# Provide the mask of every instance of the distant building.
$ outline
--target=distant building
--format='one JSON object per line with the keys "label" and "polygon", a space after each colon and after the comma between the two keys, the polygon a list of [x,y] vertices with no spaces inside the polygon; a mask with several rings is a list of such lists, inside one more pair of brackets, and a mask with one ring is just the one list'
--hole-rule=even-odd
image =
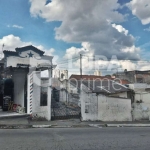
{"label": "distant building", "polygon": [[144,71],[137,71],[139,70],[129,71],[125,70],[124,72],[117,72],[116,74],[116,78],[123,79],[127,80],[132,83],[150,83],[150,70]]}
{"label": "distant building", "polygon": [[101,71],[97,70],[95,70],[94,75],[97,76],[102,76],[102,75]]}
{"label": "distant building", "polygon": [[[91,80],[100,81],[98,80],[102,81],[106,80],[107,81],[115,80],[114,81],[119,83],[123,85],[131,84],[130,83],[128,80],[124,79],[115,78],[110,76],[102,76],[88,75],[82,75],[82,80],[85,80],[83,81],[87,80]],[[70,76],[69,80],[72,81],[77,80],[75,81],[80,81],[81,79],[81,75],[74,75],[74,74]]]}
{"label": "distant building", "polygon": [[66,70],[54,69],[53,72],[53,78],[57,78],[61,80],[69,79],[68,78],[68,70]]}
{"label": "distant building", "polygon": [[68,70],[60,70],[60,80],[63,80],[68,79]]}

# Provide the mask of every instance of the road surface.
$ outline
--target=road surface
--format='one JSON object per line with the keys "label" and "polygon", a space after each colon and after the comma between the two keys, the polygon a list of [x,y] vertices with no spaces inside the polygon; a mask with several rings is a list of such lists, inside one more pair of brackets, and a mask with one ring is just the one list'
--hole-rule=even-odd
{"label": "road surface", "polygon": [[150,128],[66,128],[68,129],[60,128],[51,128],[49,129],[15,129],[17,130],[9,129],[11,130],[4,129],[0,130],[0,150],[150,150]]}

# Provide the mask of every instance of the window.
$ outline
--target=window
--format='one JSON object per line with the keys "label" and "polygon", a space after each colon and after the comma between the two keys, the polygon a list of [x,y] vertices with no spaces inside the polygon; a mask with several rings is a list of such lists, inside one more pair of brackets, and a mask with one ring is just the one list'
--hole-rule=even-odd
{"label": "window", "polygon": [[41,93],[40,106],[47,106],[47,87],[41,87]]}

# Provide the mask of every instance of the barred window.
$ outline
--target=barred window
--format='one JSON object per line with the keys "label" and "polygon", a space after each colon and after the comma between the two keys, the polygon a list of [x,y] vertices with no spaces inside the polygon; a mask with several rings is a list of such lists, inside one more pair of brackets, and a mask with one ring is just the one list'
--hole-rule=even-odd
{"label": "barred window", "polygon": [[40,106],[47,106],[47,87],[41,87],[41,93]]}

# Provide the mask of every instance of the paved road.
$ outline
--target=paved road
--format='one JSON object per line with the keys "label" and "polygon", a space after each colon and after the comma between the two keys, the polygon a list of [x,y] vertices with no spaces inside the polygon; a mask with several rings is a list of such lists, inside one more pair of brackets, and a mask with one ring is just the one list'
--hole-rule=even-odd
{"label": "paved road", "polygon": [[150,128],[77,128],[73,129],[71,128],[65,129],[63,128],[59,129],[55,128],[51,129],[32,129],[10,130],[0,130],[0,150],[150,150]]}

